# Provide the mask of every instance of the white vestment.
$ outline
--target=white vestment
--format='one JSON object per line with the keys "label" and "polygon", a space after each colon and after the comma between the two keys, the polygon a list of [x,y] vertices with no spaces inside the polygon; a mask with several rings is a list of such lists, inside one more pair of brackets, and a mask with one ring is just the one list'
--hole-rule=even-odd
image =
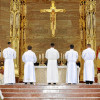
{"label": "white vestment", "polygon": [[3,80],[4,76],[1,72],[0,74],[0,85],[4,84],[4,78]]}
{"label": "white vestment", "polygon": [[3,97],[2,93],[0,89],[0,100],[4,100],[4,95]]}
{"label": "white vestment", "polygon": [[37,60],[36,56],[34,52],[30,50],[29,50],[25,52],[22,57],[23,62],[25,63],[24,68],[24,80],[22,81],[27,82],[36,82],[35,71],[34,64]]}
{"label": "white vestment", "polygon": [[100,53],[99,51],[98,57],[100,60]]}
{"label": "white vestment", "polygon": [[77,83],[77,67],[76,62],[78,58],[78,54],[75,50],[71,49],[65,53],[65,59],[67,59],[68,63],[67,64],[67,68],[66,79],[66,83]]}
{"label": "white vestment", "polygon": [[94,81],[94,61],[93,61],[95,58],[95,51],[90,48],[85,49],[82,53],[82,57],[84,60],[85,61],[84,66],[84,74],[83,79],[84,77],[84,82],[89,81]]}
{"label": "white vestment", "polygon": [[47,50],[46,53],[46,58],[48,59],[47,70],[47,83],[57,83],[58,81],[58,72],[57,59],[59,59],[59,53],[56,49],[52,48],[51,48]]}
{"label": "white vestment", "polygon": [[3,50],[3,56],[5,60],[4,61],[4,84],[13,83],[15,83],[15,76],[14,63],[13,59],[16,59],[16,51],[13,49],[9,47]]}

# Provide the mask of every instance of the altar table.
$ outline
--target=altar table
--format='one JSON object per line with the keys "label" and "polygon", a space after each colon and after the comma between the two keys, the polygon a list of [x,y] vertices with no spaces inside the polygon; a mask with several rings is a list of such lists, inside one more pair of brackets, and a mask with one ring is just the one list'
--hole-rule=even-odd
{"label": "altar table", "polygon": [[[47,66],[35,66],[36,79],[36,83],[47,83]],[[58,66],[58,71],[59,79],[58,83],[66,83],[66,76],[67,66]],[[78,80],[77,80],[79,84],[79,79],[80,69],[81,68],[77,67],[77,74]]]}

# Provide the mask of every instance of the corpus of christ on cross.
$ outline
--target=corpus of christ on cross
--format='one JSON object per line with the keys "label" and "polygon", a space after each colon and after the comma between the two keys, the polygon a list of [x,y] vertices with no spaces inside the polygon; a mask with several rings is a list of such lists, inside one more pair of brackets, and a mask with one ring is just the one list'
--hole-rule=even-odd
{"label": "corpus of christ on cross", "polygon": [[56,1],[52,0],[51,2],[51,6],[50,9],[41,9],[40,11],[41,13],[45,12],[49,12],[50,14],[51,27],[52,33],[52,37],[55,37],[56,23],[56,13],[61,12],[66,12],[66,10],[64,9],[56,9],[55,2]]}

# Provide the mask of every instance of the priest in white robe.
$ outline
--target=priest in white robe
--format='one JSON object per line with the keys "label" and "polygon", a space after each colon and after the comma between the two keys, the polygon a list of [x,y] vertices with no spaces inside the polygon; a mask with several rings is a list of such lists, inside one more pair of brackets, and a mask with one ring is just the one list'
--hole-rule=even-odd
{"label": "priest in white robe", "polygon": [[95,52],[92,48],[91,50],[91,45],[89,44],[87,44],[87,49],[85,49],[82,53],[82,58],[83,58],[85,62],[84,63],[84,76],[83,77],[85,83],[86,81],[86,84],[93,84],[94,78],[94,62],[95,56]]}
{"label": "priest in white robe", "polygon": [[4,49],[3,52],[3,56],[5,60],[4,61],[4,84],[11,84],[15,83],[15,76],[14,63],[13,59],[16,59],[16,51],[15,50],[11,48],[11,42],[8,42],[8,48]]}
{"label": "priest in white robe", "polygon": [[51,48],[46,51],[46,55],[45,55],[48,60],[47,69],[47,83],[50,84],[52,83],[55,84],[58,82],[58,70],[57,59],[59,59],[59,52],[53,47],[55,46],[54,43],[51,43]]}
{"label": "priest in white robe", "polygon": [[71,84],[76,84],[77,82],[77,67],[76,62],[78,58],[78,52],[74,50],[74,45],[70,45],[70,50],[65,53],[65,60],[66,58],[68,63],[67,64],[67,68],[66,79],[66,83]]}
{"label": "priest in white robe", "polygon": [[26,85],[29,81],[31,83],[29,84],[33,84],[34,81],[34,86],[36,81],[35,72],[34,63],[36,63],[37,59],[36,55],[35,54],[32,50],[32,46],[28,46],[27,49],[29,50],[25,52],[22,57],[23,62],[25,63],[24,68],[24,80],[23,81]]}

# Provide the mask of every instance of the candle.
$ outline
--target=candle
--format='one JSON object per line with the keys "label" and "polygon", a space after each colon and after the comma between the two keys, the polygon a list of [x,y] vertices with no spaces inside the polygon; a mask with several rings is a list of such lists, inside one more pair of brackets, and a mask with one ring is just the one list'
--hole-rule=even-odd
{"label": "candle", "polygon": [[39,54],[39,59],[41,63],[41,54]]}
{"label": "candle", "polygon": [[64,63],[65,55],[65,54],[63,54],[63,61]]}
{"label": "candle", "polygon": [[42,61],[44,61],[44,54],[42,52]]}
{"label": "candle", "polygon": [[62,60],[62,52],[61,54],[61,62]]}

